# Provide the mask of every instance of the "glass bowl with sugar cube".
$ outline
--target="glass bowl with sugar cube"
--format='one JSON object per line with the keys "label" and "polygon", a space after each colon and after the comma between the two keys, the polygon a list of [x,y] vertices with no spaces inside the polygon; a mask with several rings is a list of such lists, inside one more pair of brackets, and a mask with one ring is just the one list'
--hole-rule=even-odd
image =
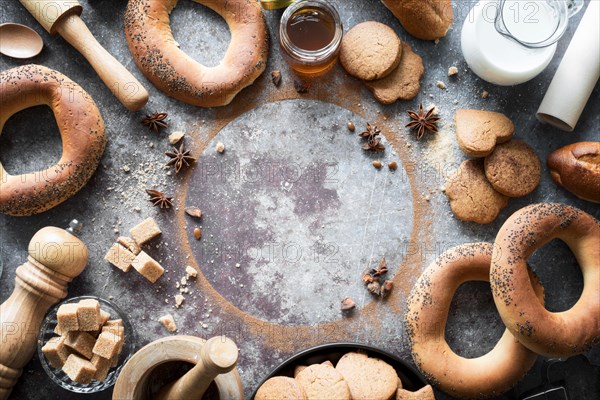
{"label": "glass bowl with sugar cube", "polygon": [[49,310],[42,324],[38,338],[37,350],[41,364],[51,379],[62,388],[78,393],[96,393],[113,386],[122,367],[134,352],[135,334],[132,326],[123,311],[114,303],[94,296],[82,296],[68,299],[56,305]]}

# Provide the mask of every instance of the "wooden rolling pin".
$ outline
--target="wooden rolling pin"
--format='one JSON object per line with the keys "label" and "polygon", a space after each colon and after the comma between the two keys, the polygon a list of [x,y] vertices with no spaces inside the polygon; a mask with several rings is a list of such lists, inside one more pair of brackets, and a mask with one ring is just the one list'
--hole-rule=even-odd
{"label": "wooden rolling pin", "polygon": [[21,374],[23,367],[27,364],[34,354],[40,327],[47,310],[54,304],[67,296],[67,284],[82,272],[88,261],[88,250],[84,243],[68,231],[54,227],[45,227],[37,232],[30,241],[28,248],[29,259],[16,270],[15,288],[12,294],[0,307],[0,400],[6,400]]}
{"label": "wooden rolling pin", "polygon": [[105,84],[123,105],[129,110],[136,111],[144,107],[148,100],[148,93],[139,81],[119,62],[99,44],[80,17],[83,7],[75,0],[19,0],[25,7],[46,30],[52,35],[59,34],[85,57]]}
{"label": "wooden rolling pin", "polygon": [[205,343],[201,350],[199,359],[195,366],[183,376],[173,383],[169,384],[162,388],[156,397],[156,400],[178,400],[182,399],[193,400],[200,400],[212,382],[218,375],[227,373],[237,366],[238,352],[237,345],[230,339],[223,336],[218,336],[210,339]]}

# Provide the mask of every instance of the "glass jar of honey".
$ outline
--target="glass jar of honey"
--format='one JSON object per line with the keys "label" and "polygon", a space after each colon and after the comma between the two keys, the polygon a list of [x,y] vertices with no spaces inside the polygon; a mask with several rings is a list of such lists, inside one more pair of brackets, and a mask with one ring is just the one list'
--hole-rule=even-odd
{"label": "glass jar of honey", "polygon": [[324,0],[301,0],[293,3],[283,13],[279,29],[279,39],[282,52],[285,59],[294,71],[300,75],[311,77],[321,75],[329,71],[336,62],[342,38],[343,28],[339,15],[334,7]]}

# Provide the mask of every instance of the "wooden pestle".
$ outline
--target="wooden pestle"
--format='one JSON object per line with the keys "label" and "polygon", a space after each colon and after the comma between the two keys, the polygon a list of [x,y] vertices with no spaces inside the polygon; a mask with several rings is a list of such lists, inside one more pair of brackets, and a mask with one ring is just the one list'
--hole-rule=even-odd
{"label": "wooden pestle", "polygon": [[67,296],[67,284],[82,272],[88,261],[88,250],[84,243],[66,230],[54,227],[45,227],[37,232],[32,238],[28,247],[28,260],[16,269],[15,288],[12,294],[0,307],[0,400],[6,400],[21,374],[23,367],[27,364],[34,354],[40,327],[47,310],[54,304]]}
{"label": "wooden pestle", "polygon": [[236,367],[238,356],[238,352],[237,345],[230,339],[223,336],[218,336],[210,339],[205,343],[201,350],[197,364],[183,376],[173,383],[169,384],[162,388],[156,397],[157,400],[177,400],[181,399],[194,400],[200,400],[212,382],[218,375],[227,373]]}
{"label": "wooden pestle", "polygon": [[140,110],[147,103],[149,95],[147,91],[137,79],[118,61],[99,44],[80,17],[82,6],[75,0],[19,0],[25,7],[50,34],[59,34],[85,57],[108,88],[127,109],[134,111]]}

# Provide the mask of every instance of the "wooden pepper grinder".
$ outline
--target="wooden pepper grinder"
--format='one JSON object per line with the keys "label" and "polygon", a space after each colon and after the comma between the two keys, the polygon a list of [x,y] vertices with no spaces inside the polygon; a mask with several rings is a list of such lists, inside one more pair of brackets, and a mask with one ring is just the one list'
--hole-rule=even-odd
{"label": "wooden pepper grinder", "polygon": [[34,354],[40,327],[47,310],[54,304],[67,296],[67,284],[82,272],[88,262],[88,250],[85,244],[73,234],[80,224],[74,220],[68,230],[55,227],[44,227],[32,237],[28,247],[28,260],[16,269],[15,288],[12,294],[0,307],[0,400],[6,400],[21,374],[23,367],[27,364]]}
{"label": "wooden pepper grinder", "polygon": [[134,111],[140,110],[147,103],[149,94],[139,81],[117,60],[100,45],[80,17],[83,7],[75,0],[19,0],[25,7],[46,30],[52,35],[59,34],[85,57],[108,88],[127,109]]}

